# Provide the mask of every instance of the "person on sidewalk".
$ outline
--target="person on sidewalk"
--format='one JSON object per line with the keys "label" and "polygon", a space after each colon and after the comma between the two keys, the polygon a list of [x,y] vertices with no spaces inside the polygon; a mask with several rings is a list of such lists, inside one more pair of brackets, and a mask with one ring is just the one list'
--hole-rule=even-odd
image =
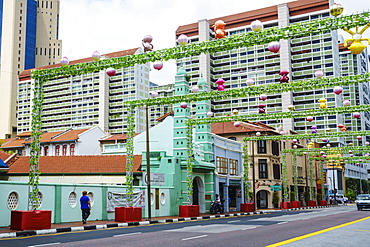
{"label": "person on sidewalk", "polygon": [[86,224],[86,221],[90,214],[91,206],[89,197],[87,195],[87,191],[83,191],[80,200],[82,215],[82,223],[85,224]]}

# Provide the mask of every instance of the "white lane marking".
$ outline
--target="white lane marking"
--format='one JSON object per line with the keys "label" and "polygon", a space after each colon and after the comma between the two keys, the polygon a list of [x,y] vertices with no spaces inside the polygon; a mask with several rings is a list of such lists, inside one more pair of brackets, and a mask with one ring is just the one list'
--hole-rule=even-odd
{"label": "white lane marking", "polygon": [[134,233],[130,233],[117,235],[113,235],[113,237],[119,237],[132,235],[141,234],[141,232],[136,232]]}
{"label": "white lane marking", "polygon": [[207,235],[202,235],[198,236],[192,237],[182,239],[183,241],[195,239],[209,236]]}
{"label": "white lane marking", "polygon": [[229,223],[240,222],[242,220],[236,220],[232,221],[228,221],[227,223]]}
{"label": "white lane marking", "polygon": [[280,222],[276,224],[284,224],[289,222],[284,221],[286,222]]}
{"label": "white lane marking", "polygon": [[56,242],[54,243],[50,243],[37,245],[27,246],[30,247],[35,247],[46,246],[53,245],[62,244],[60,242]]}
{"label": "white lane marking", "polygon": [[243,228],[239,230],[243,230],[254,229],[258,227],[259,226],[255,226],[248,228]]}

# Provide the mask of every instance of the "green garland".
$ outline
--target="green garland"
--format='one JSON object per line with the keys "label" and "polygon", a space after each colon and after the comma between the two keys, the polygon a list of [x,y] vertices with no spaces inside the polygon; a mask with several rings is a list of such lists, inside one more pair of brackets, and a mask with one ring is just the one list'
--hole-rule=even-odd
{"label": "green garland", "polygon": [[272,41],[277,41],[281,39],[290,39],[325,33],[335,30],[346,28],[352,28],[358,26],[366,25],[368,21],[367,19],[370,15],[369,11],[350,15],[345,15],[335,18],[316,19],[311,21],[296,23],[281,28],[275,27],[265,29],[259,32],[249,32],[239,35],[233,35],[227,38],[188,44],[184,46],[180,46],[139,54],[130,55],[116,58],[107,59],[86,63],[82,63],[50,69],[38,70],[32,72],[32,78],[49,80],[67,76],[72,76],[91,73],[107,69],[108,67],[118,68],[134,66],[136,64],[144,64],[150,62],[161,61],[165,61],[173,59],[177,59],[204,54],[230,50],[245,47],[251,47],[255,45],[259,45],[266,44]]}
{"label": "green garland", "polygon": [[[370,72],[358,75],[337,77],[332,77],[317,79],[301,80],[282,84],[278,83],[258,85],[229,90],[219,91],[214,91],[173,96],[169,97],[153,98],[143,99],[124,102],[127,105],[142,106],[149,105],[147,106],[168,105],[180,102],[195,102],[203,100],[219,100],[229,98],[240,98],[256,96],[263,94],[280,94],[284,92],[297,91],[301,91],[325,88],[332,88],[335,86],[347,86],[352,84],[366,82],[370,81]],[[264,115],[262,113],[258,116]]]}
{"label": "green garland", "polygon": [[[249,202],[249,193],[250,189],[249,178],[249,163],[248,158],[249,160],[248,153],[248,146],[246,141],[245,144],[243,146],[243,166],[244,170],[243,171],[244,189],[244,202]],[[252,181],[254,180],[253,178]],[[254,166],[254,163],[253,164]]]}
{"label": "green garland", "polygon": [[[128,133],[127,131],[126,153],[126,183],[125,183],[127,187],[126,190],[128,206],[131,207],[133,206],[133,184],[134,176],[133,178],[134,158],[134,146],[135,124],[135,108],[133,107],[128,111],[127,121],[127,125]],[[150,194],[147,195],[148,200],[150,200]]]}
{"label": "green garland", "polygon": [[30,159],[29,163],[30,167],[29,178],[29,184],[31,188],[29,194],[28,210],[36,210],[39,205],[39,199],[38,195],[39,191],[38,187],[40,171],[39,170],[40,147],[40,143],[42,132],[42,123],[41,119],[42,115],[42,105],[44,98],[43,88],[44,80],[35,80],[33,90],[34,94],[32,111],[31,130],[31,137],[32,141],[30,145]]}
{"label": "green garland", "polygon": [[294,192],[294,199],[295,201],[299,201],[298,188],[298,179],[297,162],[297,158],[296,154],[293,154],[293,178],[294,182],[293,180],[294,189],[293,194]]}
{"label": "green garland", "polygon": [[345,152],[347,152],[351,150],[358,152],[356,151],[370,152],[370,146],[347,146],[346,147],[342,147],[322,148],[311,148],[291,149],[284,149],[283,148],[282,153],[300,153],[300,155],[303,155],[303,153],[306,153],[310,155],[317,155],[322,151],[324,151],[326,155],[327,154],[335,154]]}
{"label": "green garland", "polygon": [[[355,156],[351,157],[325,157],[327,158],[321,157],[311,157],[308,159],[312,160],[321,161],[325,160],[330,162],[330,161],[344,161],[347,163],[362,163],[361,161],[366,161],[370,160],[370,156]],[[363,163],[368,163],[369,162],[365,162]]]}
{"label": "green garland", "polygon": [[314,166],[312,161],[310,159],[309,164],[309,169],[310,185],[310,200],[314,200],[316,199],[315,196],[316,195],[315,191],[315,187],[314,182],[315,184],[314,177]]}
{"label": "green garland", "polygon": [[286,153],[283,153],[282,158],[282,178],[283,192],[283,196],[284,202],[287,202],[289,199],[289,193],[287,172],[287,168]]}
{"label": "green garland", "polygon": [[189,126],[187,126],[186,133],[187,141],[186,145],[187,145],[188,156],[187,161],[187,175],[186,180],[188,193],[187,196],[188,205],[192,205],[193,185],[193,177],[192,179],[193,169],[194,158],[193,147],[193,128],[189,128]]}

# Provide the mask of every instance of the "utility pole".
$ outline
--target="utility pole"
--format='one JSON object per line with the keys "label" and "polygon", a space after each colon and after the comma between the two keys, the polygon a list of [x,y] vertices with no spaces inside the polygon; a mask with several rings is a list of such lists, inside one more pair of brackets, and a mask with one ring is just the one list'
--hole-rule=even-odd
{"label": "utility pole", "polygon": [[149,113],[148,106],[145,107],[146,113],[146,151],[147,175],[147,199],[148,217],[149,222],[151,219],[151,194],[150,178],[151,180],[150,171],[150,155],[149,136]]}

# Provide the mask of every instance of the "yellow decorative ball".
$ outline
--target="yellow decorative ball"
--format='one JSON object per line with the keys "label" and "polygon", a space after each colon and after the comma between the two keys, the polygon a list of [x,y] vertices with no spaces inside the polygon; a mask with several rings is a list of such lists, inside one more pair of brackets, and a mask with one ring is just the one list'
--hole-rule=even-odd
{"label": "yellow decorative ball", "polygon": [[340,15],[340,13],[341,15],[344,9],[342,5],[341,4],[337,4],[335,3],[330,7],[330,11],[329,9],[331,15],[336,17]]}

